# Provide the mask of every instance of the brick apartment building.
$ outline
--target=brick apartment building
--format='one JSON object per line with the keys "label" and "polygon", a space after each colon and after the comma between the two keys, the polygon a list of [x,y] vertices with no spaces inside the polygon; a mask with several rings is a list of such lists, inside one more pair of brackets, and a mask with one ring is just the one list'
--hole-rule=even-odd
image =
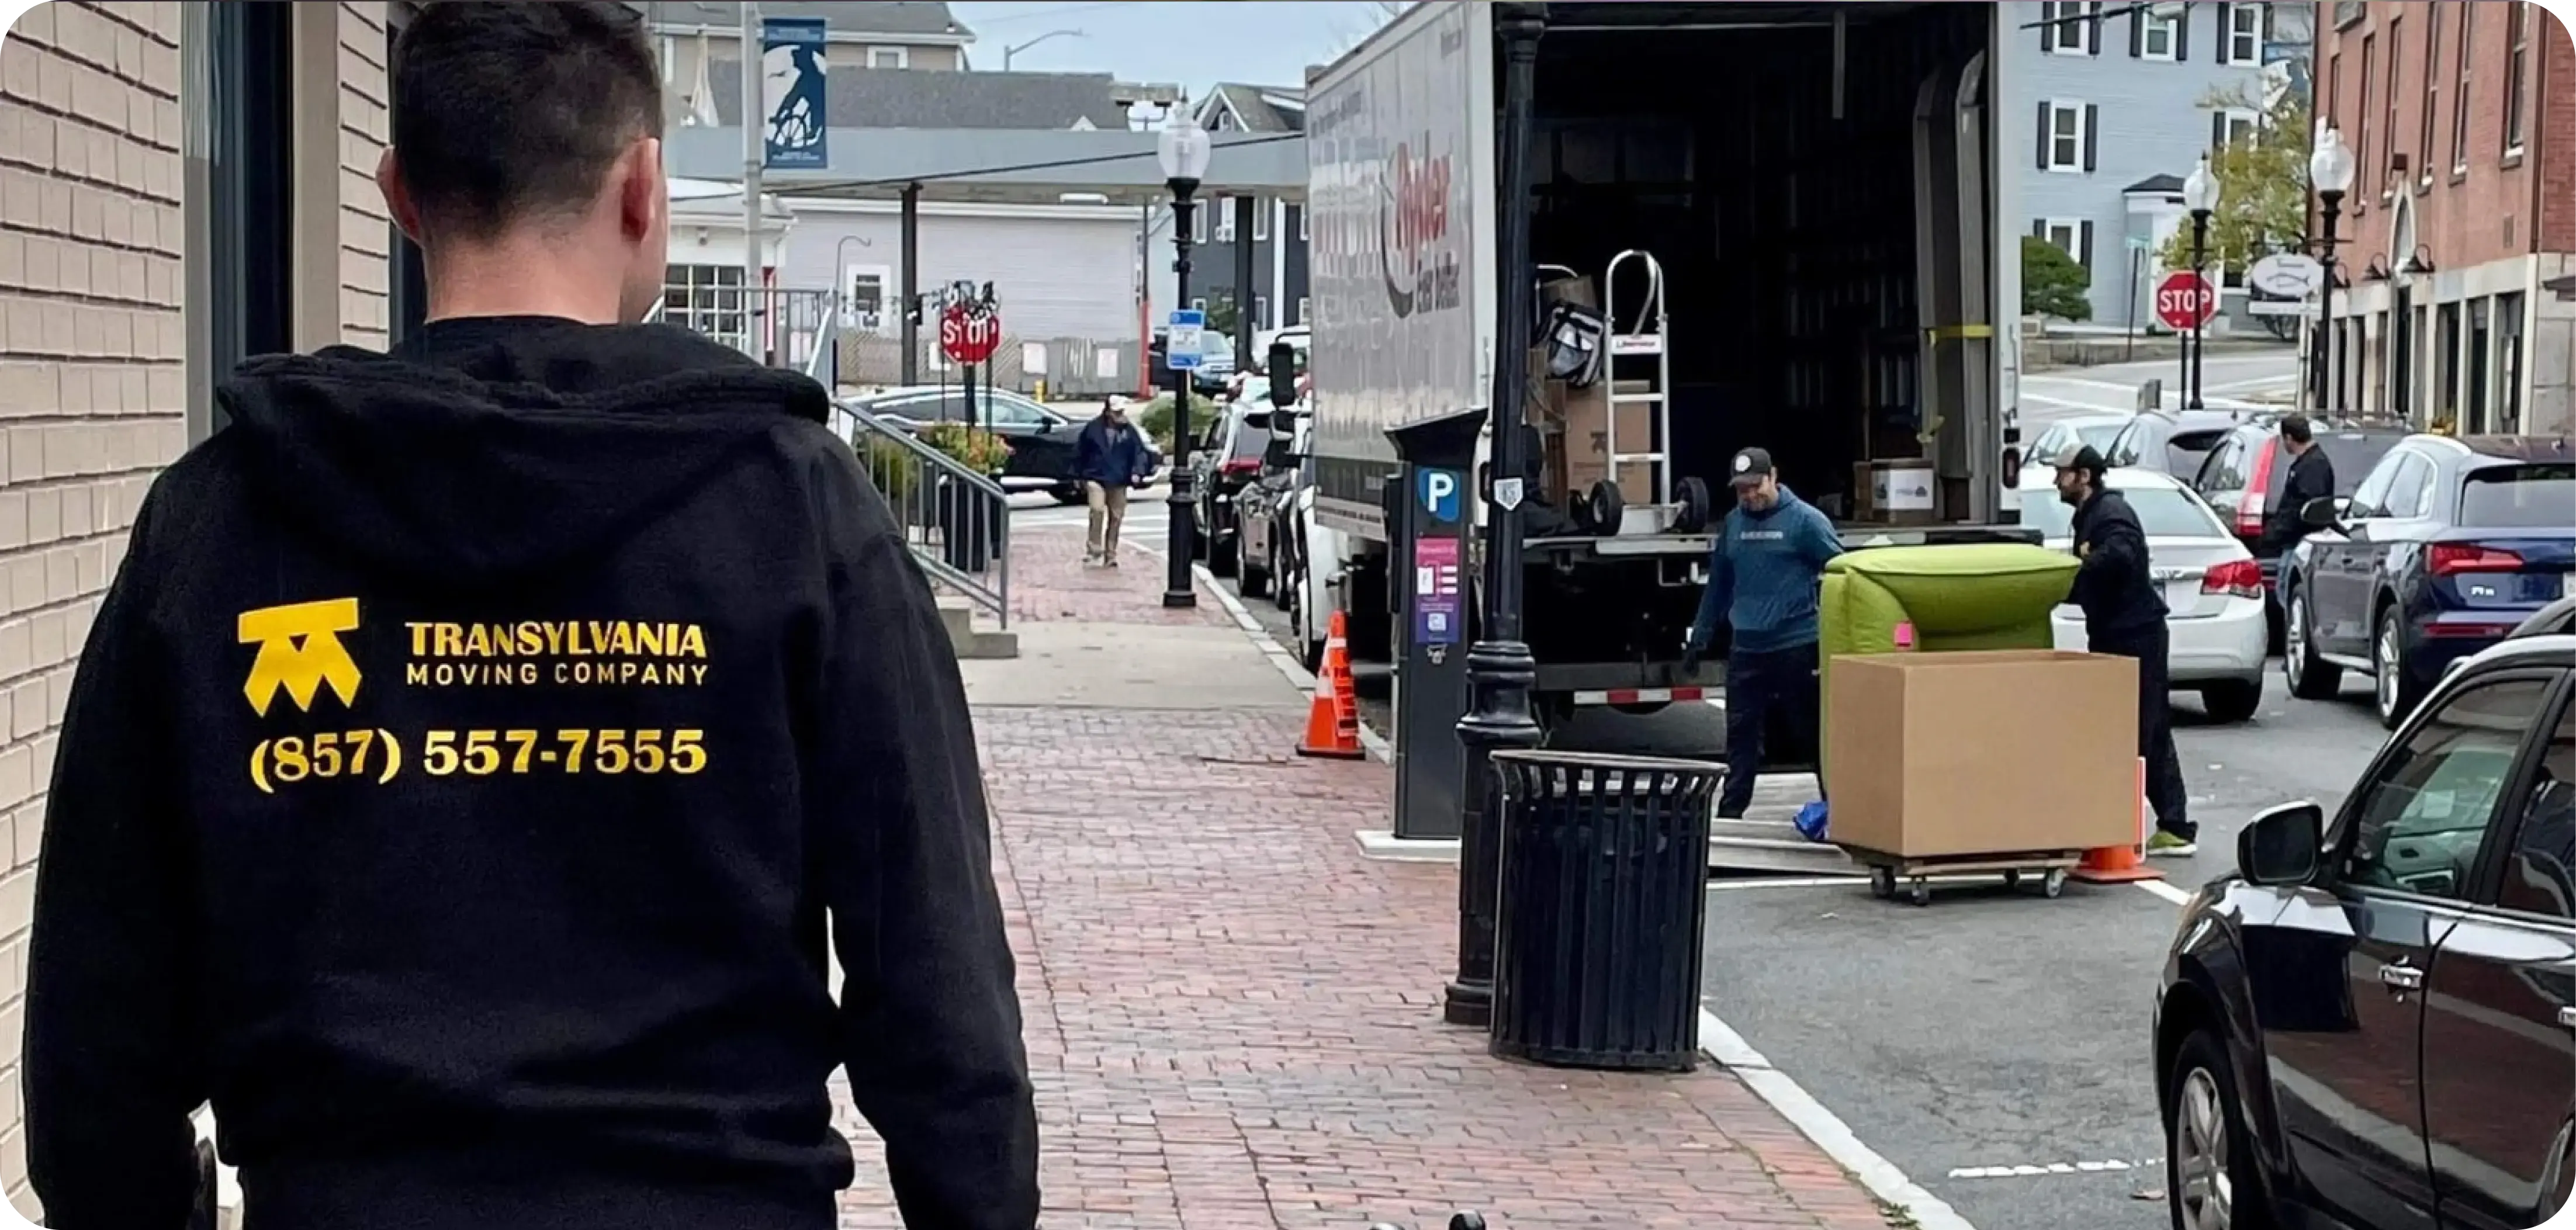
{"label": "brick apartment building", "polygon": [[60,1],[25,12],[0,40],[0,579],[0,986],[0,1191],[31,1216],[19,1075],[26,937],[56,738],[77,658],[144,494],[158,471],[213,428],[212,381],[245,355],[346,342],[380,346],[420,311],[416,256],[406,263],[372,179],[387,134],[386,64],[391,35],[409,5],[378,0],[289,4]]}
{"label": "brick apartment building", "polygon": [[2336,0],[2320,6],[2315,67],[2317,113],[2341,131],[2358,167],[2338,230],[2344,283],[2334,304],[2331,404],[2428,425],[2448,419],[2462,432],[2576,433],[2576,50],[2567,28],[2537,4],[2488,0]]}

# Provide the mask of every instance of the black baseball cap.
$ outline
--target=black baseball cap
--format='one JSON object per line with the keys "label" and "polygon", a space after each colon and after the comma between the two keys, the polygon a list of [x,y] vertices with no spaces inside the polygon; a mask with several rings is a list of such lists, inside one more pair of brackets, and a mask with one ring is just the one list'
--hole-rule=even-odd
{"label": "black baseball cap", "polygon": [[2107,468],[2106,460],[2095,446],[2085,444],[2063,451],[2051,461],[2056,469],[2082,471],[2098,476],[2102,475]]}
{"label": "black baseball cap", "polygon": [[1771,455],[1764,449],[1755,447],[1741,450],[1735,454],[1730,467],[1729,480],[1733,486],[1746,487],[1757,485],[1774,474],[1774,465]]}

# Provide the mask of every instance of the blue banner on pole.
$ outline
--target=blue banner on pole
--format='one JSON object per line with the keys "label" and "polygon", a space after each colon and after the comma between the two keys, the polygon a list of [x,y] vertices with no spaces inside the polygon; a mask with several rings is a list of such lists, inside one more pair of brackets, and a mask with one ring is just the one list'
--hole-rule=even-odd
{"label": "blue banner on pole", "polygon": [[762,63],[765,122],[764,167],[770,169],[822,169],[828,166],[826,18],[781,17],[762,19]]}

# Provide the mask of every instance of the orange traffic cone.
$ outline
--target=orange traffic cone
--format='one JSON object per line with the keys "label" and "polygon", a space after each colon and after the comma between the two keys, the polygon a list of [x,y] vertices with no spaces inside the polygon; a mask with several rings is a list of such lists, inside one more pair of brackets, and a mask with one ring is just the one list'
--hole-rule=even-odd
{"label": "orange traffic cone", "polygon": [[2104,847],[2087,851],[2077,867],[2070,873],[2072,878],[2082,882],[2102,884],[2164,879],[2162,872],[2147,864],[2145,858],[2145,844],[2149,830],[2148,811],[2144,794],[2145,762],[2140,757],[2137,762],[2134,789],[2137,806],[2139,839],[2137,845]]}
{"label": "orange traffic cone", "polygon": [[1335,611],[1331,617],[1321,670],[1317,675],[1307,729],[1296,751],[1303,756],[1357,760],[1366,754],[1359,740],[1355,688],[1349,663],[1344,612]]}

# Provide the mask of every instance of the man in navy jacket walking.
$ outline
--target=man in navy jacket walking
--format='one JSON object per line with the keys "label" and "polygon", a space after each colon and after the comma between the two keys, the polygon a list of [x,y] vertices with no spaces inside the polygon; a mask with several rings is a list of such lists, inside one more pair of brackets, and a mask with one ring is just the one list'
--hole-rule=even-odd
{"label": "man in navy jacket walking", "polygon": [[1151,454],[1139,432],[1128,422],[1124,407],[1113,401],[1104,401],[1102,412],[1078,435],[1075,474],[1081,480],[1088,500],[1089,512],[1085,562],[1115,567],[1117,546],[1131,487],[1140,484],[1151,471]]}
{"label": "man in navy jacket walking", "polygon": [[1749,806],[1762,757],[1764,728],[1774,709],[1783,709],[1795,729],[1813,733],[1819,722],[1818,594],[1824,565],[1842,550],[1829,518],[1779,483],[1768,451],[1749,447],[1734,456],[1729,477],[1739,500],[1725,520],[1710,558],[1708,581],[1684,650],[1684,672],[1695,671],[1722,614],[1733,631],[1726,673],[1727,774],[1718,813],[1721,818],[1740,818]]}

